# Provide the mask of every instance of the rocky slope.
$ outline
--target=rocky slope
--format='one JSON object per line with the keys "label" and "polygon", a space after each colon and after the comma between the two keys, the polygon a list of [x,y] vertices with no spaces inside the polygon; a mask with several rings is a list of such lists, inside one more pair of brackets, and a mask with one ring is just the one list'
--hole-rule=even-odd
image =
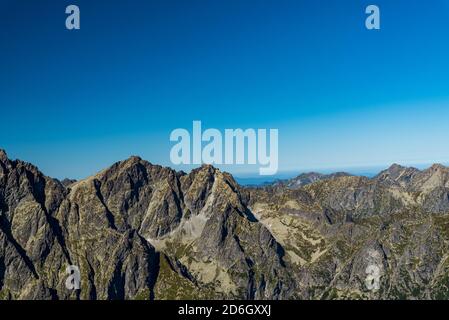
{"label": "rocky slope", "polygon": [[272,184],[272,186],[277,186],[286,187],[290,189],[297,189],[309,184],[319,181],[326,180],[334,179],[339,177],[350,176],[350,174],[344,172],[340,172],[329,174],[323,174],[315,172],[310,172],[308,173],[304,173],[294,178],[290,179],[277,181]]}
{"label": "rocky slope", "polygon": [[[0,299],[310,299],[379,298],[396,299],[449,298],[449,263],[448,259],[449,223],[449,169],[437,164],[424,171],[394,165],[372,179],[341,174],[326,176],[312,174],[298,178],[294,184],[283,183],[262,188],[241,188],[231,176],[211,166],[203,166],[187,174],[155,165],[136,157],[117,163],[96,175],[80,181],[67,180],[62,183],[44,175],[33,165],[17,160],[10,160],[4,151],[0,151]],[[80,290],[66,289],[66,268],[70,265],[78,266],[81,274]]]}
{"label": "rocky slope", "polygon": [[[445,299],[449,297],[449,262],[448,258],[449,224],[449,169],[440,165],[434,165],[425,171],[393,165],[372,179],[362,177],[344,176],[318,181],[297,189],[273,187],[252,190],[250,207],[261,223],[266,225],[286,251],[286,260],[296,264],[300,270],[298,285],[301,297],[315,299],[329,298],[398,299]],[[369,267],[373,265],[379,270],[379,290],[369,290],[366,281],[369,274]]]}

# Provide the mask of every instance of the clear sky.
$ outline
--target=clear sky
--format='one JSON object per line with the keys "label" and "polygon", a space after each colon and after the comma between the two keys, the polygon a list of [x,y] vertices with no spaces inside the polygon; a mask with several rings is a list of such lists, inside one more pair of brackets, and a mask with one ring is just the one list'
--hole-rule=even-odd
{"label": "clear sky", "polygon": [[[177,127],[190,129],[194,120],[201,120],[205,128],[279,128],[279,153],[280,171],[303,171],[313,169],[382,166],[397,162],[405,165],[449,161],[449,0],[376,0],[372,1],[352,0],[147,0],[72,0],[68,1],[0,0],[0,148],[4,148],[12,158],[20,158],[36,164],[47,176],[81,178],[94,173],[117,161],[136,154],[154,163],[169,165],[170,132]],[[81,9],[81,31],[65,30],[65,6],[76,3]],[[381,9],[381,31],[365,30],[365,7],[376,3]],[[235,173],[256,172],[258,167],[233,167],[225,169]]]}

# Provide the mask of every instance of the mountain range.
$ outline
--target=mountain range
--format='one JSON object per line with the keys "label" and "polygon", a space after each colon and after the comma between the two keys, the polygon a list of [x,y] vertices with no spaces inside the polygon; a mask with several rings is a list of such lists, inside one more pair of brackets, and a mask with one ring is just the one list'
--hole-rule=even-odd
{"label": "mountain range", "polygon": [[[231,175],[207,164],[187,173],[152,164],[138,157],[131,157],[83,180],[58,180],[44,175],[35,165],[19,160],[10,160],[5,151],[0,150],[0,299],[449,299],[449,168],[436,164],[425,170],[394,165],[371,178],[339,173],[328,175],[311,173],[257,188],[239,186]],[[81,277],[80,290],[69,290],[66,286],[66,267],[73,265],[79,267]],[[367,284],[370,266],[375,266],[379,285],[374,289]]]}

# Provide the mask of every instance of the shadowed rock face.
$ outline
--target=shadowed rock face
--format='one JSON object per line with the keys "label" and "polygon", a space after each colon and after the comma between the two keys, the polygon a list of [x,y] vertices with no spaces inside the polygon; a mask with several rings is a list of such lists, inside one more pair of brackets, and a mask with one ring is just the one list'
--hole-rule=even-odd
{"label": "shadowed rock face", "polygon": [[[251,299],[410,298],[445,298],[449,296],[449,264],[448,260],[449,226],[449,170],[440,164],[423,171],[394,165],[372,179],[339,174],[325,176],[317,174],[302,175],[293,184],[285,183],[263,188],[241,188],[230,175],[209,166],[203,166],[187,174],[155,165],[136,157],[115,164],[96,175],[80,181],[67,180],[63,183],[45,176],[33,165],[17,160],[9,160],[5,152],[0,150],[0,299],[202,299],[233,298]],[[65,287],[68,265],[77,265],[81,272],[80,291],[71,291]],[[370,290],[366,285],[367,267],[375,265],[379,273],[379,290]]]}
{"label": "shadowed rock face", "polygon": [[329,174],[324,174],[313,172],[308,173],[304,173],[294,178],[286,180],[282,180],[275,183],[275,185],[289,188],[290,189],[298,189],[309,184],[319,181],[328,180],[340,177],[350,176],[350,174],[344,172],[340,172]]}

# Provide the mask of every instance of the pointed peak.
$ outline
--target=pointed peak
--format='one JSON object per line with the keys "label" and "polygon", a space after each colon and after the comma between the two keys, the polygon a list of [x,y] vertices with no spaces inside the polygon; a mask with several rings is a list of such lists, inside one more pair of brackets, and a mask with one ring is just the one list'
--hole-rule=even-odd
{"label": "pointed peak", "polygon": [[121,170],[126,170],[134,166],[141,161],[141,158],[136,156],[132,156],[128,158],[114,163],[114,164],[107,168],[96,174],[98,175],[102,175],[100,174],[115,172],[116,170],[123,171]]}
{"label": "pointed peak", "polygon": [[130,156],[130,157],[124,160],[120,161],[116,163],[119,167],[126,167],[131,166],[138,163],[142,161],[142,160],[143,159],[138,156]]}
{"label": "pointed peak", "polygon": [[127,159],[124,161],[132,161],[136,162],[137,161],[141,161],[142,159],[141,157],[134,155],[131,156]]}
{"label": "pointed peak", "polygon": [[388,171],[399,170],[405,169],[405,167],[400,165],[396,163],[393,163],[388,169]]}
{"label": "pointed peak", "polygon": [[215,169],[215,167],[211,164],[207,164],[205,163],[201,165],[201,168],[206,169]]}
{"label": "pointed peak", "polygon": [[296,177],[302,177],[317,176],[323,176],[323,174],[317,172],[311,171],[312,172],[308,172],[302,173]]}
{"label": "pointed peak", "polygon": [[416,171],[418,170],[412,167],[407,167],[394,163],[389,167],[378,174],[378,177],[387,176],[391,176],[393,177],[401,175],[401,173]]}
{"label": "pointed peak", "polygon": [[449,169],[441,164],[437,163],[436,163],[432,165],[429,169],[433,171],[437,171],[445,170]]}
{"label": "pointed peak", "polygon": [[61,181],[60,182],[63,186],[68,187],[73,184],[77,182],[77,181],[78,180],[74,179],[65,178]]}
{"label": "pointed peak", "polygon": [[396,181],[398,181],[402,179],[408,179],[413,175],[419,171],[418,169],[411,167],[407,167],[394,163],[388,168],[382,171],[377,175],[373,178],[379,181],[387,181],[391,182],[391,180]]}
{"label": "pointed peak", "polygon": [[0,148],[0,161],[7,161],[8,159],[8,158],[7,154],[5,150]]}
{"label": "pointed peak", "polygon": [[193,177],[208,177],[208,179],[213,179],[213,177],[220,171],[212,165],[208,164],[202,164],[201,166],[191,170],[190,175]]}
{"label": "pointed peak", "polygon": [[220,171],[212,165],[210,164],[202,164],[198,169],[197,167],[198,172],[206,172],[210,174],[215,174],[216,171]]}

